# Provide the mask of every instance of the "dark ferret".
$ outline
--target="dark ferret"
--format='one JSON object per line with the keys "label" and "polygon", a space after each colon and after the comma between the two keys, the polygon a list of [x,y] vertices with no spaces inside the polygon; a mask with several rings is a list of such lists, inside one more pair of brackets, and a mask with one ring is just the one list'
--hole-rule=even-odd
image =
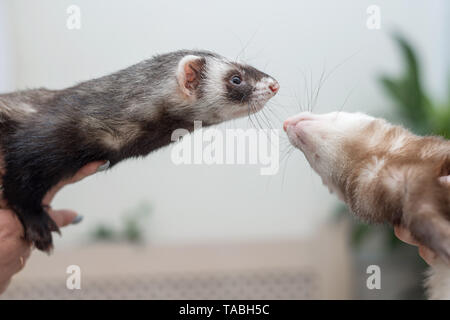
{"label": "dark ferret", "polygon": [[49,189],[63,179],[71,177],[82,167],[91,161],[110,160],[110,167],[127,158],[143,156],[170,143],[172,131],[179,128],[193,130],[194,120],[201,121],[204,127],[260,111],[271,97],[275,95],[279,88],[278,82],[268,75],[250,66],[230,61],[212,52],[183,50],[157,56],[107,76],[81,83],[73,87],[61,90],[35,89],[0,95],[0,141],[6,170],[3,180],[3,194],[9,205],[17,214],[25,230],[25,239],[33,243],[39,250],[50,251],[53,245],[51,231],[60,231],[42,205],[42,199]]}

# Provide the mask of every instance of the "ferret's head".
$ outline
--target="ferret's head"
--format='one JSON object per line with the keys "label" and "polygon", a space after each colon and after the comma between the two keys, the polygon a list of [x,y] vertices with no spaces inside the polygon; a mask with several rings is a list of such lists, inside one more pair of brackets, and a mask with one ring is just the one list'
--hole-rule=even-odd
{"label": "ferret's head", "polygon": [[[370,148],[370,144],[365,142],[369,137],[364,134],[364,129],[376,119],[361,113],[334,112],[326,114],[315,114],[308,112],[304,112],[290,118],[285,121],[283,125],[291,143],[296,147],[302,151],[313,169],[321,176],[324,182],[334,191],[341,195],[342,190],[336,190],[339,186],[335,185],[336,177],[341,176],[344,169],[351,165],[352,159],[359,159],[359,157],[366,155]],[[351,149],[346,148],[355,141],[359,147]],[[345,150],[352,150],[352,154],[347,154]]]}
{"label": "ferret's head", "polygon": [[212,124],[249,115],[262,109],[267,101],[275,95],[279,89],[279,84],[275,79],[251,66],[231,61],[213,53],[201,51],[186,51],[179,59],[176,70],[176,76],[178,88],[178,99],[190,109],[192,120],[198,120]]}
{"label": "ferret's head", "polygon": [[419,137],[399,126],[392,125],[384,120],[359,113],[334,112],[320,115],[309,113],[302,113],[284,121],[284,128],[292,144],[303,152],[310,165],[321,177],[324,183],[343,200],[347,203],[355,214],[367,221],[401,224],[408,228],[419,242],[426,245],[450,262],[450,142],[438,137]]}

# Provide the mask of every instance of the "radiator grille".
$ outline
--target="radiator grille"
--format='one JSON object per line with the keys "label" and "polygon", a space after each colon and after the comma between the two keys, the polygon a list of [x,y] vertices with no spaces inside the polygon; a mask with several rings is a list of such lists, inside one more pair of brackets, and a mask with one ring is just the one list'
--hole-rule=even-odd
{"label": "radiator grille", "polygon": [[23,280],[14,282],[1,299],[195,299],[205,300],[210,299],[311,299],[318,298],[317,278],[315,274],[296,270],[271,270],[273,271],[239,272],[216,274],[191,274],[152,276],[147,275],[137,276],[98,278],[82,277],[81,290],[68,290],[60,280]]}

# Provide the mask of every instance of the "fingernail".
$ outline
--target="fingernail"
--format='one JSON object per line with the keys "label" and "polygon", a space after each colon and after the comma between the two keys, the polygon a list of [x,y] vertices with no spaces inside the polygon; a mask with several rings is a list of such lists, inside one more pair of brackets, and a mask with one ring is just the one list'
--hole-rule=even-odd
{"label": "fingernail", "polygon": [[110,165],[110,161],[109,160],[107,161],[102,165],[98,167],[97,172],[99,172],[104,171],[108,169]]}
{"label": "fingernail", "polygon": [[77,215],[71,223],[71,224],[75,224],[74,225],[79,223],[83,220],[83,216],[81,215]]}

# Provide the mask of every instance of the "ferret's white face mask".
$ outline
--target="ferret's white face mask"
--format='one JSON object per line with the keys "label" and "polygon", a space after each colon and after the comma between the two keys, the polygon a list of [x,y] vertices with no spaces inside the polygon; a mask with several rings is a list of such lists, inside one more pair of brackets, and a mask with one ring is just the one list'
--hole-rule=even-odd
{"label": "ferret's white face mask", "polygon": [[323,178],[324,182],[329,182],[330,178],[330,174],[339,174],[339,171],[345,164],[347,156],[342,152],[342,145],[351,138],[361,134],[362,128],[375,119],[364,114],[357,113],[335,112],[319,115],[308,112],[304,112],[288,119],[284,123],[284,128],[288,136],[291,143],[302,151],[313,169]]}
{"label": "ferret's white face mask", "polygon": [[212,123],[216,123],[249,115],[262,109],[267,101],[275,95],[279,88],[278,82],[268,75],[250,66],[213,57],[200,57],[189,55],[179,61],[177,72],[178,85],[183,98],[186,102],[191,104],[191,112],[195,120],[200,120]]}

